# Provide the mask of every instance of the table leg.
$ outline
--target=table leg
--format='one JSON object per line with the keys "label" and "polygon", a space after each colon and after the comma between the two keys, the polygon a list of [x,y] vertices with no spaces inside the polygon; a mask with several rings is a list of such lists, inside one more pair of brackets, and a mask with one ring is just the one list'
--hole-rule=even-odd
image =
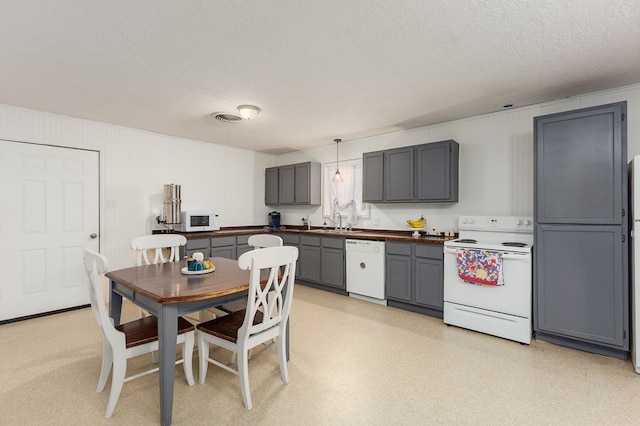
{"label": "table leg", "polygon": [[122,296],[119,294],[113,291],[114,285],[115,285],[113,281],[110,281],[110,298],[109,303],[110,315],[114,322],[115,327],[116,326],[120,325],[121,318],[122,304]]}
{"label": "table leg", "polygon": [[177,304],[161,304],[158,310],[159,364],[159,376],[161,419],[161,425],[170,425],[172,420],[172,410],[174,386],[177,330]]}

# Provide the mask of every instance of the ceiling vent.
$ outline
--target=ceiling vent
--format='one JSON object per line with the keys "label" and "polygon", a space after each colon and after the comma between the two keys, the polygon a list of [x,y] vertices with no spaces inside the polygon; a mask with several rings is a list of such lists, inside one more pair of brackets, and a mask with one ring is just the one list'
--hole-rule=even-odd
{"label": "ceiling vent", "polygon": [[211,116],[217,120],[227,123],[235,123],[243,121],[243,117],[238,114],[229,112],[215,112],[217,113],[212,113]]}

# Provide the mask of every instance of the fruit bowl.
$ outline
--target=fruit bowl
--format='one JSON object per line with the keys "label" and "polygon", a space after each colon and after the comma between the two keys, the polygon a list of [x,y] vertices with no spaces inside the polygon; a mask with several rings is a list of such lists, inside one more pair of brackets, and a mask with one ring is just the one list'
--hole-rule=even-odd
{"label": "fruit bowl", "polygon": [[412,220],[410,219],[406,221],[409,226],[413,229],[423,229],[426,223],[426,219],[422,216],[420,218],[416,220]]}

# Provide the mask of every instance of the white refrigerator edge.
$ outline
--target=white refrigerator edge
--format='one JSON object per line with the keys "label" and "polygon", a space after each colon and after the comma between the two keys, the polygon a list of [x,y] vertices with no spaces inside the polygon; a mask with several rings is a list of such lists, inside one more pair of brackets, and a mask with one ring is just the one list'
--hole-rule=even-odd
{"label": "white refrigerator edge", "polygon": [[640,311],[640,270],[640,155],[636,155],[630,162],[630,175],[629,179],[630,189],[630,214],[632,219],[631,228],[631,257],[630,261],[631,273],[631,311],[632,345],[631,349],[632,361],[636,373],[640,374]]}

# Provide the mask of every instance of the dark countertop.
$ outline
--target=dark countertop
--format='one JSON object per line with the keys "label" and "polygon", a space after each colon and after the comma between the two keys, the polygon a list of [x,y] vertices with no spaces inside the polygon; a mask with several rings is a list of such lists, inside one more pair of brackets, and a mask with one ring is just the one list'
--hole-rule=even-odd
{"label": "dark countertop", "polygon": [[442,245],[447,240],[454,239],[457,237],[425,236],[423,230],[420,237],[413,237],[411,230],[404,231],[388,230],[375,230],[360,228],[356,228],[350,232],[339,232],[332,229],[324,231],[320,228],[313,228],[309,230],[300,229],[296,226],[284,226],[273,231],[267,227],[262,227],[255,226],[251,227],[237,227],[223,228],[217,231],[203,232],[179,233],[188,238],[202,238],[263,233],[268,232],[286,233],[337,237],[341,237],[346,239],[377,240],[405,242],[411,242]]}

